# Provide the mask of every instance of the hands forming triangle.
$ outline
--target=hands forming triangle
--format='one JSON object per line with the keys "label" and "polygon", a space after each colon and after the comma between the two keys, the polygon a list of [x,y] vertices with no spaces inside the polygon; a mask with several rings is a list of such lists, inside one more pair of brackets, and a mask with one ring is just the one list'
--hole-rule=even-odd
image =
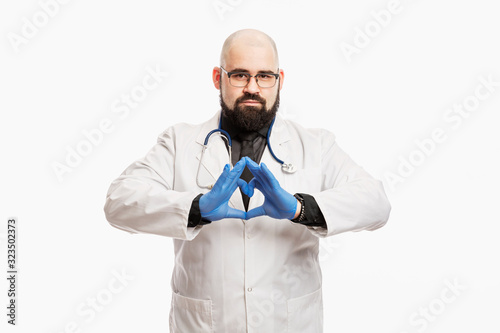
{"label": "hands forming triangle", "polygon": [[[263,162],[259,165],[248,157],[243,157],[231,170],[228,163],[226,164],[222,173],[210,191],[200,197],[199,204],[202,217],[211,221],[215,221],[227,218],[237,218],[246,220],[260,216],[267,216],[277,219],[293,219],[296,214],[298,202],[294,196],[283,189],[272,173]],[[242,192],[252,198],[255,188],[264,194],[265,200],[261,206],[252,209],[247,212],[233,208],[229,206],[229,200],[237,188],[241,188]],[[248,183],[239,178],[246,165],[255,177]]]}

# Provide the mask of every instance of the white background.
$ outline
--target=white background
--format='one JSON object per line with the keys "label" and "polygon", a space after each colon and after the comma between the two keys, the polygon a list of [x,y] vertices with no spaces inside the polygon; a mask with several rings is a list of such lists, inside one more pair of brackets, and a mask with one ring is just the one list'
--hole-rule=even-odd
{"label": "white background", "polygon": [[[7,281],[3,277],[0,284],[1,332],[167,332],[173,252],[171,239],[149,235],[130,235],[109,226],[102,211],[108,186],[131,162],[143,156],[154,144],[159,133],[177,122],[200,123],[218,111],[218,92],[211,83],[211,70],[216,66],[223,41],[231,33],[245,27],[261,29],[276,40],[285,74],[281,113],[307,126],[328,128],[335,133],[342,148],[375,177],[383,180],[393,208],[388,225],[374,232],[348,233],[321,242],[326,333],[500,332],[499,216],[498,199],[500,161],[498,157],[500,89],[499,85],[459,124],[444,120],[448,109],[473,97],[482,76],[500,82],[499,8],[490,0],[458,1],[402,0],[386,26],[378,30],[372,13],[386,9],[391,1],[220,0],[178,1],[142,0],[76,1],[60,4],[57,12],[43,22],[42,8],[38,0],[2,1],[0,8],[0,111],[1,178],[0,217],[3,221],[0,232],[2,271],[6,272],[6,220],[11,216],[18,217],[18,326],[6,324]],[[85,158],[59,181],[52,166],[56,162],[64,164],[68,147],[73,149],[86,138],[81,132],[93,130],[106,118],[113,122],[113,131],[106,134]],[[126,118],[113,113],[113,103],[139,85],[151,67],[169,74]],[[444,130],[446,141],[428,147],[428,156],[418,152],[416,141],[429,139],[436,128]],[[388,184],[387,175],[397,174],[402,160],[412,157],[419,163],[396,183]],[[13,33],[21,37],[24,25],[38,19],[39,29],[17,46],[12,41]],[[106,291],[117,271],[132,277],[117,294]],[[340,48],[343,42],[354,46],[357,34],[358,52],[347,58]],[[91,318],[89,300],[98,296],[106,302]],[[366,46],[360,44],[359,30],[372,29]],[[424,320],[417,314],[427,307],[431,318]],[[226,12],[215,10],[218,3],[226,4]],[[87,315],[76,312],[87,308]],[[452,291],[450,284],[460,285]]]}

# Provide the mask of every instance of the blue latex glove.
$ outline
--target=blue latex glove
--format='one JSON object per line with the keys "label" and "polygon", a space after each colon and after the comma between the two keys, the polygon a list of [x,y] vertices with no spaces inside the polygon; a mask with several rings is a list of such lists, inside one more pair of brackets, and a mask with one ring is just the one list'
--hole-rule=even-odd
{"label": "blue latex glove", "polygon": [[293,219],[296,213],[298,201],[293,195],[284,190],[271,172],[263,162],[260,166],[250,159],[247,158],[246,164],[254,176],[254,178],[249,182],[246,190],[249,196],[253,195],[253,188],[256,188],[264,194],[265,198],[264,204],[247,212],[246,217],[248,219],[259,216],[266,215],[278,219]]}
{"label": "blue latex glove", "polygon": [[245,194],[249,192],[248,185],[244,180],[240,179],[240,176],[244,169],[246,164],[246,159],[241,159],[231,171],[229,164],[226,164],[221,175],[219,177],[211,190],[200,197],[199,201],[200,213],[203,218],[211,221],[215,221],[227,218],[235,218],[246,219],[246,212],[228,206],[229,200],[237,188],[240,186]]}

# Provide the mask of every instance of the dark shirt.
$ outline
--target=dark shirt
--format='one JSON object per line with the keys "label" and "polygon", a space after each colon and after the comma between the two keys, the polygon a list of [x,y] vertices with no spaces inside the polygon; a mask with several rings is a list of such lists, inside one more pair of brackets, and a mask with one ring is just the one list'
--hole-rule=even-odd
{"label": "dark shirt", "polygon": [[[303,199],[305,218],[303,221],[297,222],[308,226],[320,226],[326,228],[327,226],[323,215],[314,197],[310,195],[302,193],[297,194]],[[240,160],[241,145],[241,141],[238,136],[239,132],[228,120],[227,118],[223,116],[221,124],[221,128],[229,134],[232,140],[232,164],[234,165]],[[258,134],[253,141],[254,157],[254,161],[259,164],[262,156],[267,144],[267,134],[269,127],[269,125],[257,131]],[[211,221],[202,219],[199,207],[199,199],[203,194],[199,194],[193,201],[188,219],[188,227],[193,227],[210,223]]]}

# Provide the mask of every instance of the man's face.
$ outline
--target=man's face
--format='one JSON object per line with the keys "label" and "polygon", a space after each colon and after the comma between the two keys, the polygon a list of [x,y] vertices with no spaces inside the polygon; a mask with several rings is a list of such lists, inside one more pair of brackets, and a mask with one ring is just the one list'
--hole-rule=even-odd
{"label": "man's face", "polygon": [[[230,119],[236,127],[248,131],[257,130],[269,124],[274,117],[279,106],[279,92],[282,86],[282,82],[284,74],[282,70],[279,71],[280,77],[275,86],[270,88],[261,88],[257,83],[255,78],[251,78],[249,83],[244,87],[235,87],[230,84],[228,76],[218,66],[214,70],[214,83],[220,91],[221,107],[224,115]],[[230,48],[226,56],[224,65],[222,65],[227,72],[245,72],[253,75],[264,72],[273,73],[277,73],[278,67],[272,47],[258,46],[251,46],[237,43]]]}

